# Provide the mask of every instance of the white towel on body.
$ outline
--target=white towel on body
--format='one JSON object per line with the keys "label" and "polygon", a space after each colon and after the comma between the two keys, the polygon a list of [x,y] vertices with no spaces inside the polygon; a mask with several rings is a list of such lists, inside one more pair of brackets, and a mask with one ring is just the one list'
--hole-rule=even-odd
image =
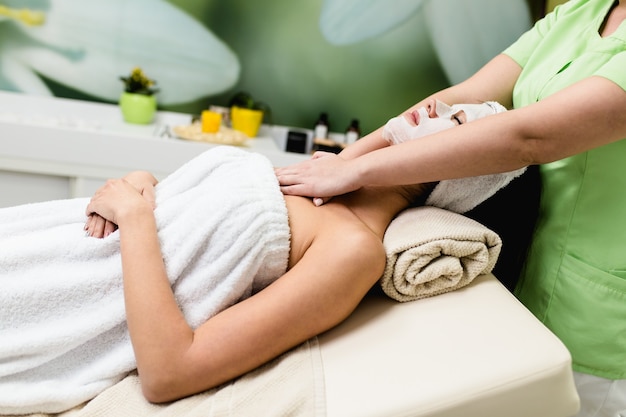
{"label": "white towel on body", "polygon": [[[83,229],[87,199],[71,199],[0,209],[0,414],[18,414],[38,412],[60,412],[88,400],[122,379],[136,364],[125,321],[122,274],[118,231],[103,239],[86,237]],[[271,165],[265,157],[232,147],[216,147],[194,158],[156,186],[157,206],[155,210],[159,237],[168,275],[178,302],[190,325],[195,328],[211,316],[269,284],[286,270],[289,251],[289,230],[286,207]]]}

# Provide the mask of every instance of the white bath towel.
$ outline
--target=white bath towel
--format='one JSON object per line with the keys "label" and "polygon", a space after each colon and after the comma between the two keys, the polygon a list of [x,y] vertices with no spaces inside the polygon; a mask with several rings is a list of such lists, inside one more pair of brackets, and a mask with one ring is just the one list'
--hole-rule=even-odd
{"label": "white bath towel", "polygon": [[383,276],[380,281],[381,288],[390,297],[400,302],[412,301],[440,294],[461,288],[473,281],[477,276],[491,272],[497,261],[502,245],[500,237],[494,232],[483,225],[463,215],[435,207],[424,206],[405,210],[392,221],[384,236],[384,244],[387,256],[387,263]]}
{"label": "white bath towel", "polygon": [[[0,210],[0,414],[59,412],[86,401],[120,380],[136,366],[126,326],[118,231],[105,239],[87,238],[83,229],[87,199],[74,199],[21,206]],[[155,213],[166,269],[178,301],[190,325],[195,328],[216,313],[270,283],[286,270],[289,250],[289,231],[286,207],[271,165],[265,157],[230,147],[218,147],[204,153],[186,164],[157,186],[157,205]]]}
{"label": "white bath towel", "polygon": [[457,213],[464,213],[472,209],[492,196],[498,191],[509,184],[512,180],[521,175],[526,171],[526,166],[515,171],[463,178],[443,180],[438,183],[428,197],[425,204],[453,211]]}

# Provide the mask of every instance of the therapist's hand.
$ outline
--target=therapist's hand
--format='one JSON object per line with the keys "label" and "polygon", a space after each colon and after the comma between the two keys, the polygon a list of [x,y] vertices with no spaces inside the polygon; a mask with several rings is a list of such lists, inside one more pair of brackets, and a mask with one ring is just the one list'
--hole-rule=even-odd
{"label": "therapist's hand", "polygon": [[353,160],[347,161],[335,154],[324,152],[316,152],[312,159],[285,167],[275,169],[276,176],[280,184],[283,195],[297,195],[321,199],[322,203],[332,197],[359,189],[358,176],[354,174]]}
{"label": "therapist's hand", "polygon": [[[313,197],[313,202],[315,206],[320,206],[324,204],[329,201],[333,197]],[[334,155],[334,153],[327,152],[323,151],[318,151],[313,154],[312,159],[316,159],[328,156]]]}

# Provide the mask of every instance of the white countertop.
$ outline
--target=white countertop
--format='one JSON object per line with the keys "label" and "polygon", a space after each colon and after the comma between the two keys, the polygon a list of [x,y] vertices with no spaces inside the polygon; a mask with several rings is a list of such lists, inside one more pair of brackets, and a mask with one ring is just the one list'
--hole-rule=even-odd
{"label": "white countertop", "polygon": [[[125,123],[117,105],[105,104],[76,100],[37,96],[0,91],[0,170],[23,171],[54,175],[84,176],[99,178],[106,178],[123,175],[129,171],[138,169],[151,171],[158,177],[170,173],[191,158],[209,148],[218,145],[184,140],[169,135],[170,127],[180,124],[185,125],[191,123],[191,115],[171,112],[158,112],[153,123],[146,125],[136,125]],[[308,155],[283,152],[274,138],[270,135],[285,128],[264,126],[261,131],[264,135],[249,140],[244,148],[266,155],[276,167],[310,158]]]}

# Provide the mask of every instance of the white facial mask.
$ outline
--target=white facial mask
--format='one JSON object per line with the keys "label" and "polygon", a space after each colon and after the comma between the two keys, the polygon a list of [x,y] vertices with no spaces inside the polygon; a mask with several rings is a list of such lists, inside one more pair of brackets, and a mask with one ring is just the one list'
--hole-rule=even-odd
{"label": "white facial mask", "polygon": [[507,110],[504,106],[496,102],[486,102],[479,104],[459,104],[450,106],[451,112],[450,116],[457,114],[461,111],[465,112],[466,118],[466,122],[470,122],[487,116],[492,115],[503,112]]}
{"label": "white facial mask", "polygon": [[423,107],[418,109],[418,113],[420,118],[418,125],[414,126],[410,124],[406,117],[403,115],[390,119],[385,126],[382,134],[384,139],[393,144],[398,144],[408,140],[420,138],[458,125],[453,119],[453,116],[461,111],[465,113],[467,122],[469,122],[488,115],[492,115],[507,110],[497,103],[467,104],[463,104],[450,106],[437,100],[435,112],[438,117],[430,118],[427,109]]}
{"label": "white facial mask", "polygon": [[430,118],[426,109],[422,107],[418,109],[420,120],[419,124],[415,126],[411,125],[407,119],[403,115],[390,119],[385,126],[383,132],[383,138],[394,144],[398,144],[408,140],[415,139],[444,130],[456,126],[452,120],[439,117],[435,118]]}

